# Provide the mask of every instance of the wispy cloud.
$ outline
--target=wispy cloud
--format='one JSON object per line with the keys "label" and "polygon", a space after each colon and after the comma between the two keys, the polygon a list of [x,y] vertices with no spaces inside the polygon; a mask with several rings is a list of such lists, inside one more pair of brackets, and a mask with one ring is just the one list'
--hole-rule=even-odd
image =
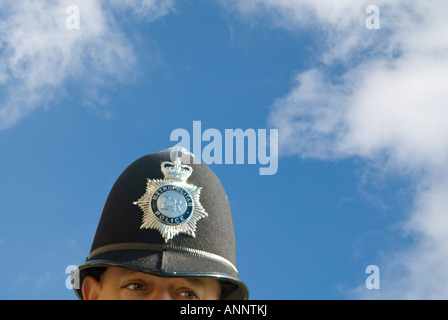
{"label": "wispy cloud", "polygon": [[134,14],[141,18],[146,19],[151,21],[166,15],[173,11],[174,11],[174,0],[123,0],[119,1],[108,1],[110,6],[117,9],[122,10],[130,10]]}
{"label": "wispy cloud", "polygon": [[[274,26],[294,31],[308,29],[318,30],[322,36],[321,55],[317,57],[319,64],[309,70],[297,72],[295,85],[287,95],[274,102],[268,121],[271,125],[279,128],[280,151],[285,154],[318,159],[337,159],[360,157],[376,164],[379,174],[393,175],[400,174],[416,181],[412,212],[402,231],[415,236],[415,244],[401,252],[390,253],[381,263],[388,272],[383,272],[381,280],[388,283],[387,289],[381,289],[379,295],[383,298],[448,298],[448,277],[445,272],[448,261],[448,202],[448,85],[446,78],[448,71],[448,3],[444,1],[375,1],[380,11],[381,26],[379,30],[368,30],[365,26],[367,2],[352,1],[264,0],[252,0],[243,2],[231,1],[230,7],[247,19],[269,19]],[[358,291],[360,297],[366,297]]]}
{"label": "wispy cloud", "polygon": [[73,12],[66,12],[67,7],[73,5],[73,1],[37,1],[22,0],[18,1],[0,1],[1,20],[0,25],[0,129],[9,128],[38,108],[48,108],[55,97],[65,90],[67,81],[73,81],[80,84],[84,87],[86,105],[94,105],[103,98],[98,98],[95,89],[109,84],[120,83],[128,80],[136,62],[136,56],[131,43],[115,21],[114,10],[128,9],[133,13],[152,20],[168,13],[172,2],[150,1],[127,1],[112,5],[104,1],[96,0],[78,0],[75,4],[79,11],[79,29],[67,29],[66,22]]}

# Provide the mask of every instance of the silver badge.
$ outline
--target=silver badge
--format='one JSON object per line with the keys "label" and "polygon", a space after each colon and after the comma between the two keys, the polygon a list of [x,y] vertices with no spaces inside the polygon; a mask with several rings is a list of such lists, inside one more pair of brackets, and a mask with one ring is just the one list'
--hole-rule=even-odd
{"label": "silver badge", "polygon": [[181,233],[195,237],[196,225],[197,221],[208,216],[199,201],[201,188],[187,183],[186,181],[192,173],[193,169],[189,166],[181,164],[181,160],[178,158],[173,162],[166,161],[161,164],[161,169],[165,177],[164,179],[148,179],[145,193],[138,200],[132,203],[138,205],[144,213],[142,222],[141,229],[154,229],[159,231],[166,242]]}

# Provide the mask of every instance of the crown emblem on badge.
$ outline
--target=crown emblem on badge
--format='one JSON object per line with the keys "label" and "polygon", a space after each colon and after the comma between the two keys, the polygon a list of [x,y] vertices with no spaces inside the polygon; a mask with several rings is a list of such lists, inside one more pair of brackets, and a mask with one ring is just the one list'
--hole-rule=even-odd
{"label": "crown emblem on badge", "polygon": [[148,179],[145,193],[136,201],[132,203],[139,206],[143,212],[143,216],[141,229],[154,229],[159,231],[166,242],[180,233],[195,237],[197,221],[208,216],[200,202],[200,195],[201,187],[197,187],[186,182],[193,172],[193,168],[187,165],[182,164],[180,158],[176,158],[174,162],[166,161],[161,163],[161,170],[164,175],[164,179]]}
{"label": "crown emblem on badge", "polygon": [[190,166],[186,165],[182,165],[181,162],[180,158],[176,158],[174,162],[174,165],[172,162],[166,161],[161,164],[161,169],[166,179],[172,179],[176,180],[185,181],[189,178],[192,173],[193,169]]}

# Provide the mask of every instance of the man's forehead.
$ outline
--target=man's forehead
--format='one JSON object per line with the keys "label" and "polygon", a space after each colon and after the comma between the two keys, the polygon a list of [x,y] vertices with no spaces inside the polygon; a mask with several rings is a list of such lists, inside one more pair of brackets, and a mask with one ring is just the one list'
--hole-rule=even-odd
{"label": "man's forehead", "polygon": [[153,278],[162,279],[166,279],[183,281],[187,281],[192,284],[198,286],[205,286],[208,279],[209,280],[216,280],[214,279],[205,278],[179,277],[160,277],[150,274],[137,271],[130,269],[115,267],[109,267],[108,270],[109,272],[114,274],[114,276],[123,277],[128,277],[137,276],[149,279]]}

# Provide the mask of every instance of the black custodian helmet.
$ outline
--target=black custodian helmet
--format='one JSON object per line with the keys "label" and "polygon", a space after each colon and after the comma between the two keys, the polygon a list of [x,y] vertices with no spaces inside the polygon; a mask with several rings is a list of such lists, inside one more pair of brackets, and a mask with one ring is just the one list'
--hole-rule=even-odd
{"label": "black custodian helmet", "polygon": [[215,277],[221,284],[222,290],[221,299],[246,300],[249,294],[246,285],[240,280],[236,266],[236,245],[231,211],[227,197],[221,183],[212,170],[185,150],[172,148],[141,157],[128,166],[118,178],[112,188],[106,201],[95,235],[89,256],[72,276],[72,282],[78,281],[78,285],[74,287],[78,298],[83,299],[81,287],[84,279],[89,274],[98,278],[98,271],[110,266],[121,267],[162,277]]}

